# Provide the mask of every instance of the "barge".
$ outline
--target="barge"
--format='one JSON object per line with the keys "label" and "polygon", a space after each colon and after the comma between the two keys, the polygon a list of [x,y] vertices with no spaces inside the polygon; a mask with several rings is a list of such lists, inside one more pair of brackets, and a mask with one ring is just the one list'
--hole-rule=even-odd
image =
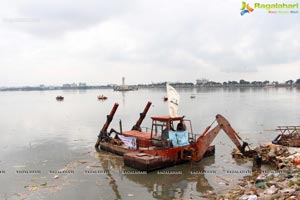
{"label": "barge", "polygon": [[[111,129],[108,133],[108,128],[119,105],[118,103],[115,103],[109,115],[107,115],[107,119],[99,134],[95,147],[124,157],[124,165],[143,171],[151,171],[171,166],[190,161],[200,161],[204,156],[214,155],[215,147],[211,145],[214,139],[221,130],[224,131],[242,153],[247,156],[253,156],[257,153],[249,148],[248,143],[243,141],[230,124],[222,115],[218,114],[212,124],[206,128],[198,138],[196,136],[193,132],[191,120],[186,119],[182,116],[170,117],[172,116],[157,116],[151,117],[152,121],[151,129],[142,130],[141,125],[151,105],[149,101],[141,114],[140,112],[140,118],[132,128],[130,131],[122,131],[122,123],[120,120],[120,130]],[[213,128],[211,128],[214,122],[218,124]]]}

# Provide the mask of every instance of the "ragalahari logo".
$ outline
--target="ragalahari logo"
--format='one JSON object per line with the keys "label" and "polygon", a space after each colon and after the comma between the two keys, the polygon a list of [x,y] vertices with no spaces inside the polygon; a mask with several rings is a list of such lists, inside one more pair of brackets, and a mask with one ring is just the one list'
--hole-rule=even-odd
{"label": "ragalahari logo", "polygon": [[247,2],[242,2],[241,14],[240,12],[241,16],[242,16],[247,13],[253,12],[255,10],[249,6],[250,5],[245,3]]}

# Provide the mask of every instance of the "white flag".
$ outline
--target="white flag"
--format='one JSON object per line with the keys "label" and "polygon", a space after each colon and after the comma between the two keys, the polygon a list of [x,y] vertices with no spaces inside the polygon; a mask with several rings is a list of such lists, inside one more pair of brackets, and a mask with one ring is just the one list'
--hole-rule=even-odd
{"label": "white flag", "polygon": [[168,101],[169,109],[169,113],[170,117],[176,117],[178,116],[177,111],[178,111],[179,99],[180,98],[178,93],[177,92],[173,87],[168,84],[166,85],[167,89]]}

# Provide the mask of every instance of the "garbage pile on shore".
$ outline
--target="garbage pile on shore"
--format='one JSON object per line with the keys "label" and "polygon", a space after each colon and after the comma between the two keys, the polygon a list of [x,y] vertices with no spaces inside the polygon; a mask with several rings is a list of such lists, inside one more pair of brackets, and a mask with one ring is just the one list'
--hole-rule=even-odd
{"label": "garbage pile on shore", "polygon": [[[267,143],[269,144],[262,145],[254,149],[261,155],[263,164],[271,165],[276,170],[270,171],[264,171],[259,169],[253,170],[252,176],[247,176],[240,180],[240,182],[236,188],[232,190],[227,194],[223,194],[218,197],[213,198],[216,199],[224,199],[257,200],[286,199],[300,199],[300,148],[289,147]],[[235,149],[232,154],[234,158],[241,159],[246,159]]]}

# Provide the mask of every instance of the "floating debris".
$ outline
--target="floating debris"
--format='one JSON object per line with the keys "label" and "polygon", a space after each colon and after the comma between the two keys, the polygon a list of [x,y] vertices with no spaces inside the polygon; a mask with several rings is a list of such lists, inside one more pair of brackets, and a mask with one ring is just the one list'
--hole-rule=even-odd
{"label": "floating debris", "polygon": [[57,179],[60,177],[57,175],[56,175],[52,178]]}
{"label": "floating debris", "polygon": [[31,181],[33,181],[33,182],[38,180],[38,178],[32,178]]}
{"label": "floating debris", "polygon": [[23,187],[29,190],[33,191],[38,189],[38,186],[34,185],[27,185]]}
{"label": "floating debris", "polygon": [[40,184],[40,186],[47,186],[47,182]]}

